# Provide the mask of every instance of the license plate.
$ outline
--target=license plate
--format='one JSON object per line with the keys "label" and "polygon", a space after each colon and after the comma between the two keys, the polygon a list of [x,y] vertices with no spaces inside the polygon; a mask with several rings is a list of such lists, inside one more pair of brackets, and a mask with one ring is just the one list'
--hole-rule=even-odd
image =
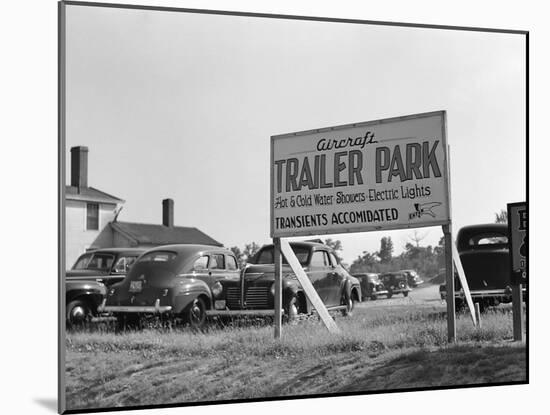
{"label": "license plate", "polygon": [[131,281],[129,291],[132,292],[141,292],[142,290],[142,281]]}

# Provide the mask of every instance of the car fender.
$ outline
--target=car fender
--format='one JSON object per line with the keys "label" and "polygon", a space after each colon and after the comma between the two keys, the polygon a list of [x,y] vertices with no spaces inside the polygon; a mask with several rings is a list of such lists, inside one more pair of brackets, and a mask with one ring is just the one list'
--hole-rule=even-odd
{"label": "car fender", "polygon": [[69,302],[79,297],[84,296],[97,296],[102,299],[106,294],[106,289],[104,285],[95,281],[73,281],[66,283],[66,301]]}
{"label": "car fender", "polygon": [[77,299],[81,299],[86,301],[92,309],[92,312],[95,314],[99,305],[103,300],[106,294],[106,289],[104,285],[95,281],[72,281],[66,283],[66,305]]}
{"label": "car fender", "polygon": [[180,280],[174,295],[174,312],[178,314],[184,311],[194,300],[200,296],[206,297],[207,301],[207,309],[211,309],[212,300],[212,296],[210,288],[204,281],[192,278],[186,278],[181,280]]}
{"label": "car fender", "polygon": [[342,291],[342,295],[347,298],[350,298],[351,296],[352,289],[352,285],[351,281],[346,279],[344,282],[343,290]]}
{"label": "car fender", "polygon": [[358,300],[356,301],[361,302],[362,300],[362,294],[360,286],[354,285],[352,285],[351,288],[351,293],[355,292]]}

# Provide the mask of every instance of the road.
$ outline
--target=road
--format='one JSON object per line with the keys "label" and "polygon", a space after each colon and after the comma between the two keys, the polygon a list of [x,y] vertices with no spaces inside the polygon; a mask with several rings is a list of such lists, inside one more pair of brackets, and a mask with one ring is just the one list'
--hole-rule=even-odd
{"label": "road", "polygon": [[380,297],[374,301],[368,299],[359,305],[361,307],[379,307],[401,305],[428,304],[438,305],[439,304],[444,304],[440,297],[438,285],[427,284],[424,284],[412,290],[406,298],[401,294],[396,294],[391,299],[387,299],[384,295]]}

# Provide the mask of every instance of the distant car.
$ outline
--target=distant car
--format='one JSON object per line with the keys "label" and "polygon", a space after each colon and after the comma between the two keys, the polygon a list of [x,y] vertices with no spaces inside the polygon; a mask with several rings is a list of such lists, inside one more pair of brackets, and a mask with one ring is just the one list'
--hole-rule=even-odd
{"label": "distant car", "polygon": [[371,300],[375,300],[381,295],[387,295],[388,291],[385,287],[379,278],[379,274],[375,273],[360,273],[358,274],[353,274],[353,276],[359,280],[361,285],[361,293],[363,298],[370,298]]}
{"label": "distant car", "polygon": [[391,298],[395,294],[401,293],[406,298],[411,290],[408,282],[408,278],[405,272],[391,272],[380,275],[381,280],[388,291],[387,298]]}
{"label": "distant car", "polygon": [[[508,243],[508,224],[483,224],[462,227],[458,232],[456,242],[459,255],[473,301],[479,303],[481,312],[488,307],[511,302],[511,284],[510,261]],[[457,273],[455,271],[455,306],[458,311],[466,305],[464,294]],[[442,284],[440,288],[441,299],[446,299],[446,285]]]}
{"label": "distant car", "polygon": [[98,308],[106,293],[106,287],[122,280],[131,266],[144,249],[132,248],[107,248],[87,252],[81,255],[70,270],[65,271],[66,305],[66,318],[68,326],[74,326],[85,322],[98,315]]}
{"label": "distant car", "polygon": [[223,290],[222,281],[238,281],[240,272],[234,254],[228,249],[212,246],[190,245],[168,245],[151,249],[138,258],[123,281],[111,287],[99,311],[111,312],[117,319],[117,327],[122,328],[129,326],[139,326],[142,317],[157,315],[184,321],[197,330],[205,325],[207,311],[213,309],[217,300],[220,300]]}
{"label": "distant car", "polygon": [[[361,302],[361,289],[359,280],[351,276],[341,264],[334,252],[330,247],[320,243],[304,241],[290,243],[291,247],[319,296],[329,311],[340,311],[345,315],[351,316],[355,303]],[[223,281],[227,309],[235,313],[250,314],[274,311],[275,280],[274,273],[274,246],[270,244],[262,247],[243,271],[241,280]],[[282,300],[285,320],[291,320],[302,314],[308,314],[312,312],[313,308],[296,276],[283,257],[282,276]]]}
{"label": "distant car", "polygon": [[68,327],[78,326],[90,321],[92,317],[96,316],[98,307],[101,303],[106,293],[106,288],[104,284],[100,282],[82,280],[84,281],[66,281],[66,322]]}
{"label": "distant car", "polygon": [[407,277],[407,281],[409,286],[413,288],[415,288],[425,282],[420,278],[420,277],[416,271],[412,269],[407,269],[409,270],[402,270],[399,272],[404,272]]}

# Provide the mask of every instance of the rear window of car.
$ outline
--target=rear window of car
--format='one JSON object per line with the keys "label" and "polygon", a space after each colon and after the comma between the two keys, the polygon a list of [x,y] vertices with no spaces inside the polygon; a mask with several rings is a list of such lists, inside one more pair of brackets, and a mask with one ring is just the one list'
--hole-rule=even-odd
{"label": "rear window of car", "polygon": [[469,246],[477,246],[498,245],[504,245],[508,243],[508,237],[500,234],[490,234],[488,235],[480,235],[473,237],[469,239]]}
{"label": "rear window of car", "polygon": [[114,260],[114,255],[110,254],[96,253],[89,253],[91,254],[86,254],[80,257],[73,267],[73,269],[78,270],[87,269],[102,270],[106,271],[110,270]]}
{"label": "rear window of car", "polygon": [[158,262],[167,263],[172,261],[176,258],[177,254],[175,252],[167,251],[154,251],[156,252],[151,252],[143,255],[137,262],[139,263],[150,262]]}

